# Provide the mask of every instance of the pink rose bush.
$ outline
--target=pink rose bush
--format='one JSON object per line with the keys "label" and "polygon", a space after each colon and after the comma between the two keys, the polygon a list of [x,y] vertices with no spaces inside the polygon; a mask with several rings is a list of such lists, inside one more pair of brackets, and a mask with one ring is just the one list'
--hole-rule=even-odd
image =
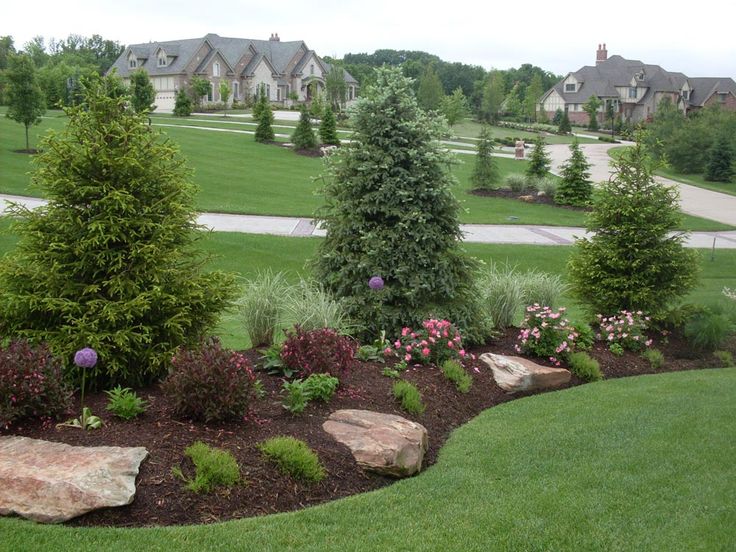
{"label": "pink rose bush", "polygon": [[555,311],[549,307],[536,304],[527,307],[524,321],[521,327],[516,348],[517,352],[521,352],[548,359],[557,366],[561,365],[561,361],[566,359],[570,353],[575,350],[577,341],[580,335],[575,328],[564,315],[566,309],[562,307]]}
{"label": "pink rose bush", "polygon": [[597,330],[596,339],[607,342],[609,348],[614,344],[620,345],[623,349],[633,351],[639,351],[652,345],[652,340],[647,338],[644,332],[647,328],[650,320],[650,316],[645,316],[642,311],[630,312],[632,311],[622,310],[618,314],[606,317],[600,314],[597,315]]}
{"label": "pink rose bush", "polygon": [[431,363],[440,364],[446,360],[453,358],[461,360],[472,357],[464,349],[460,332],[447,320],[427,319],[422,324],[422,328],[417,330],[407,327],[403,328],[400,336],[394,342],[391,347],[387,347],[384,351],[385,356],[395,355],[409,364],[414,363],[427,364]]}

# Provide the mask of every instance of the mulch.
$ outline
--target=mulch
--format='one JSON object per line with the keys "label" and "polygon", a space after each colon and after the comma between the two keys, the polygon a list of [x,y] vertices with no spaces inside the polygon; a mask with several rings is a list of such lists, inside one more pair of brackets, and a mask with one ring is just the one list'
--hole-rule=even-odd
{"label": "mulch", "polygon": [[578,207],[558,204],[554,201],[553,197],[543,193],[541,194],[536,191],[531,191],[515,192],[508,188],[488,189],[477,188],[469,191],[470,194],[482,197],[498,197],[510,199],[515,199],[526,203],[543,204],[576,211],[590,211],[590,209],[585,207]]}
{"label": "mulch", "polygon": [[[332,411],[345,408],[366,409],[400,415],[423,424],[429,432],[429,449],[424,462],[425,469],[436,461],[438,452],[453,430],[488,408],[515,399],[495,384],[490,369],[477,360],[465,364],[474,381],[469,394],[460,394],[436,367],[413,367],[401,375],[420,389],[427,408],[423,415],[415,416],[402,411],[390,392],[394,381],[380,373],[386,364],[371,362],[362,363],[341,379],[340,389],[329,404],[311,403],[301,415],[291,415],[281,405],[281,378],[260,373],[266,392],[265,397],[254,402],[252,409],[244,421],[208,424],[172,419],[170,406],[157,384],[137,391],[150,404],[147,412],[129,423],[113,418],[105,409],[106,397],[103,393],[88,396],[85,403],[106,422],[102,429],[87,431],[46,425],[34,420],[27,420],[0,432],[84,446],[144,446],[151,453],[141,466],[135,500],[131,505],[95,511],[66,523],[73,526],[116,526],[123,527],[198,524],[290,511],[391,485],[395,479],[365,472],[358,468],[348,449],[335,441],[320,427]],[[237,458],[245,484],[207,494],[196,494],[185,489],[183,482],[172,474],[172,467],[180,465],[185,475],[194,473],[190,460],[184,457],[184,449],[197,440],[231,451]],[[316,451],[329,475],[318,484],[301,483],[282,474],[264,460],[257,448],[259,442],[276,435],[289,435],[304,440]],[[666,364],[659,372],[718,367],[718,361],[710,355],[693,355],[687,344],[671,335],[666,345],[660,336],[655,345],[665,353]],[[614,356],[601,344],[596,344],[590,354],[599,361],[607,379],[656,372],[638,354],[627,352],[621,357]],[[513,354],[518,330],[512,329],[483,346],[470,350],[477,355],[487,352]],[[251,350],[245,353],[255,363],[259,354]],[[574,376],[569,387],[584,383]],[[727,347],[736,353],[736,340]]]}

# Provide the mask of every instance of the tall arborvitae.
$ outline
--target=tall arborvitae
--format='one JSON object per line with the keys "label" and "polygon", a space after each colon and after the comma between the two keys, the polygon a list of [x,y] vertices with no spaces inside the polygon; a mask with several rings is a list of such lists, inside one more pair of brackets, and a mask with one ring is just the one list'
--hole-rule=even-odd
{"label": "tall arborvitae", "polygon": [[68,373],[74,371],[74,352],[86,346],[96,350],[100,360],[94,368],[87,368],[87,377],[99,384],[140,385],[166,374],[170,359],[179,345],[193,346],[213,328],[232,293],[231,280],[222,274],[203,271],[203,261],[193,246],[197,236],[195,189],[177,148],[159,132],[151,128],[144,113],[136,113],[129,108],[130,97],[120,93],[121,82],[114,77],[96,77],[85,84],[82,105],[65,109],[69,120],[63,131],[47,134],[32,179],[49,203],[35,210],[16,207],[18,247],[0,263],[0,336],[45,342],[64,363]]}
{"label": "tall arborvitae", "polygon": [[593,189],[590,179],[590,165],[579,146],[577,139],[574,139],[570,147],[571,155],[569,159],[563,164],[561,172],[562,179],[555,193],[554,199],[556,203],[565,205],[580,206],[584,206],[590,203]]}
{"label": "tall arborvitae", "polygon": [[337,127],[335,115],[331,108],[328,106],[325,110],[319,129],[320,138],[323,144],[334,145],[340,145],[340,141],[337,132]]}
{"label": "tall arborvitae", "polygon": [[495,189],[500,176],[496,161],[493,156],[493,139],[489,126],[484,124],[481,128],[475,161],[474,169],[471,177],[471,181],[477,189]]}
{"label": "tall arborvitae", "polygon": [[[315,264],[316,277],[333,293],[344,300],[350,314],[364,330],[366,337],[375,337],[382,329],[395,336],[404,326],[418,326],[429,316],[448,318],[476,339],[483,338],[483,321],[472,286],[474,263],[462,252],[459,219],[460,205],[450,189],[454,181],[449,171],[450,157],[438,140],[447,128],[435,118],[428,117],[418,105],[409,81],[397,67],[378,69],[376,84],[355,106],[352,141],[329,157],[325,188],[326,204],[319,214],[327,234],[319,249]],[[369,286],[369,279],[379,275],[385,284],[379,292]]]}

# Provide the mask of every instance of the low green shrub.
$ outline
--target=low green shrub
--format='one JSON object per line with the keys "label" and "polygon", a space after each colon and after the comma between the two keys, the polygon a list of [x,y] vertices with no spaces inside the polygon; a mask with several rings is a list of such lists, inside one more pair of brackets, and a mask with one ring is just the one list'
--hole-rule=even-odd
{"label": "low green shrub", "polygon": [[599,363],[588,354],[584,352],[576,352],[569,355],[568,360],[569,368],[571,372],[584,381],[599,381],[604,377],[600,369]]}
{"label": "low green shrub", "polygon": [[539,179],[536,186],[538,190],[542,192],[547,196],[554,199],[558,186],[557,182],[554,178],[544,177],[546,178]]}
{"label": "low green shrub", "polygon": [[295,380],[291,382],[283,382],[282,389],[286,394],[282,406],[292,414],[298,414],[304,411],[309,401],[309,397],[303,381],[301,380]]}
{"label": "low green shrub", "polygon": [[109,400],[106,409],[116,416],[125,420],[130,420],[145,412],[148,405],[144,400],[137,396],[137,394],[129,388],[123,388],[119,385],[114,388],[105,392],[108,396]]}
{"label": "low green shrub", "polygon": [[512,192],[519,193],[526,191],[527,187],[527,180],[524,175],[512,173],[507,176],[505,180],[506,185]]}
{"label": "low green shrub", "polygon": [[162,390],[172,404],[175,415],[208,422],[213,421],[241,419],[245,414],[254,396],[256,378],[251,365],[245,356],[240,353],[223,348],[217,339],[206,341],[198,350],[180,349],[171,361],[172,369],[169,375],[162,384]]}
{"label": "low green shrub", "polygon": [[609,351],[616,356],[620,356],[619,357],[623,356],[623,355],[625,351],[623,346],[619,343],[611,343],[609,346]]}
{"label": "low green shrub", "polygon": [[696,349],[702,351],[714,351],[720,347],[734,330],[734,325],[730,318],[726,313],[720,312],[715,312],[710,309],[706,309],[705,311],[691,318],[684,326],[684,334],[688,342]]}
{"label": "low green shrub", "polygon": [[649,364],[651,368],[657,370],[661,368],[664,364],[665,360],[663,353],[657,349],[653,348],[644,351],[641,355]]}
{"label": "low green shrub", "polygon": [[274,273],[270,270],[257,274],[254,279],[247,282],[244,287],[243,294],[237,304],[246,333],[254,347],[271,345],[280,328],[289,291],[289,286],[282,272]]}
{"label": "low green shrub", "polygon": [[5,347],[0,347],[0,428],[8,428],[14,421],[24,418],[57,418],[69,409],[72,392],[62,376],[61,364],[51,354],[46,346],[33,347],[27,341],[12,341]]}
{"label": "low green shrub", "polygon": [[402,409],[412,414],[419,415],[423,414],[426,408],[422,401],[421,395],[418,389],[412,384],[404,380],[400,380],[394,384],[392,390],[394,397],[400,401]]}
{"label": "low green shrub", "polygon": [[576,330],[564,316],[566,310],[563,306],[555,311],[549,307],[536,304],[527,307],[525,317],[518,336],[519,343],[514,347],[518,351],[548,359],[557,366],[573,352],[578,349],[577,341],[580,336]]}
{"label": "low green shrub", "polygon": [[310,449],[306,443],[292,437],[280,436],[266,440],[257,447],[268,460],[276,464],[281,471],[297,479],[313,482],[318,482],[324,479],[326,475],[325,469],[321,464],[316,453]]}
{"label": "low green shrub", "polygon": [[718,359],[722,367],[731,367],[736,366],[736,364],[734,361],[734,357],[732,353],[728,351],[721,350],[713,351],[713,356]]}
{"label": "low green shrub", "polygon": [[191,459],[195,467],[195,475],[193,479],[187,479],[183,474],[180,468],[176,467],[172,469],[173,473],[187,482],[186,488],[194,492],[209,492],[218,487],[232,487],[240,481],[240,470],[236,460],[231,452],[219,449],[213,448],[202,442],[198,441],[185,450],[185,455]]}
{"label": "low green shrub", "polygon": [[444,377],[455,384],[457,390],[463,393],[469,392],[473,382],[472,377],[467,373],[462,364],[454,360],[446,360],[441,367]]}
{"label": "low green shrub", "polygon": [[292,382],[285,382],[281,388],[287,393],[283,405],[289,412],[296,414],[301,413],[306,407],[311,400],[318,400],[324,402],[329,402],[334,394],[339,384],[338,378],[333,377],[328,374],[312,374],[305,380],[296,380]]}

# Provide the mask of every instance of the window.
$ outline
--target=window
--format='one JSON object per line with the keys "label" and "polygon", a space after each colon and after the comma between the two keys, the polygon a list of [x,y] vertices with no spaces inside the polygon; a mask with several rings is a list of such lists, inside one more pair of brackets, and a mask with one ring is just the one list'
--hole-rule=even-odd
{"label": "window", "polygon": [[633,99],[637,98],[638,92],[636,87],[630,87],[628,91],[628,98],[632,98]]}
{"label": "window", "polygon": [[215,62],[213,65],[213,76],[218,77],[220,76],[220,66],[219,62]]}
{"label": "window", "polygon": [[270,88],[270,84],[266,84],[265,86],[266,92],[266,96],[270,101],[271,97]]}
{"label": "window", "polygon": [[129,68],[136,68],[137,66],[137,59],[134,57],[130,57],[129,60]]}
{"label": "window", "polygon": [[351,85],[348,89],[348,100],[353,100],[354,98],[354,92],[355,88],[352,86]]}
{"label": "window", "polygon": [[566,83],[565,86],[565,92],[575,92],[576,90],[576,83]]}
{"label": "window", "polygon": [[207,95],[207,100],[208,102],[212,102],[214,99],[214,84],[210,82],[210,86]]}
{"label": "window", "polygon": [[718,96],[718,102],[720,103],[724,103],[726,102],[727,94],[725,93],[719,93]]}
{"label": "window", "polygon": [[310,67],[310,74],[313,75],[314,75],[314,68],[315,68],[314,64],[311,64]]}
{"label": "window", "polygon": [[232,90],[233,100],[237,100],[239,97],[239,84],[237,81],[233,81],[232,84]]}
{"label": "window", "polygon": [[682,93],[682,98],[685,100],[689,100],[689,90],[683,90]]}
{"label": "window", "polygon": [[160,51],[158,55],[158,65],[159,67],[163,67],[167,65],[167,59],[166,55],[164,51]]}
{"label": "window", "polygon": [[277,87],[277,95],[276,100],[279,101],[282,99],[281,96],[281,87]]}

